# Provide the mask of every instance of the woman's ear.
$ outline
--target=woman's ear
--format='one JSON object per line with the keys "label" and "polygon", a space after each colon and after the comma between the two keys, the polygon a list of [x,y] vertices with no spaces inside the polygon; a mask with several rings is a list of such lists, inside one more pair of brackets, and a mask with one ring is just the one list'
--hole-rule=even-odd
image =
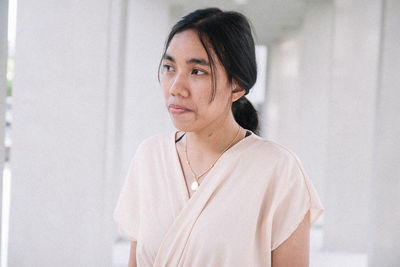
{"label": "woman's ear", "polygon": [[234,102],[236,101],[243,96],[246,92],[246,90],[241,87],[237,82],[237,81],[234,80],[232,83],[232,102]]}

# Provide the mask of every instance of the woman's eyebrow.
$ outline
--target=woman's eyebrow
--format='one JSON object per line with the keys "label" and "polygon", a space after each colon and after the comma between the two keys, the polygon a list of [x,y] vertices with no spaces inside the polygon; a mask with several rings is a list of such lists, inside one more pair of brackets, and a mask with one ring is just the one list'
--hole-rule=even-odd
{"label": "woman's eyebrow", "polygon": [[[204,59],[200,58],[192,58],[185,61],[187,62],[185,63],[190,64],[197,64],[201,65],[208,66],[210,65],[208,61]],[[166,53],[163,57],[163,59],[168,60],[175,63],[175,61],[173,57],[167,54]]]}
{"label": "woman's eyebrow", "polygon": [[198,64],[200,65],[209,66],[209,62],[207,60],[199,58],[192,58],[186,61],[187,64]]}
{"label": "woman's eyebrow", "polygon": [[174,57],[169,56],[171,55],[165,54],[163,57],[163,59],[169,60],[173,62],[174,62],[176,61],[172,58]]}

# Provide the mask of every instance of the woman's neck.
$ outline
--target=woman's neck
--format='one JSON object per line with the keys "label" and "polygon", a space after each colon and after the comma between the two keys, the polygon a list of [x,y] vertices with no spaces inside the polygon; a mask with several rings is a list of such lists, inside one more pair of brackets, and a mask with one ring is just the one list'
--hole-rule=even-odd
{"label": "woman's neck", "polygon": [[245,129],[241,128],[234,119],[232,114],[232,116],[228,116],[222,121],[214,123],[200,130],[186,133],[185,143],[186,141],[191,155],[196,154],[197,156],[217,154],[217,155],[223,152],[233,140],[232,146],[242,139],[245,135]]}

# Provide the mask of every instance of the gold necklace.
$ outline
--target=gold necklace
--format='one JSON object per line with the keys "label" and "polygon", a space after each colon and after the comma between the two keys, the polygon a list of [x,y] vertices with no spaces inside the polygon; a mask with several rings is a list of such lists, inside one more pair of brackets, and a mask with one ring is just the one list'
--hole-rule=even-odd
{"label": "gold necklace", "polygon": [[239,126],[238,130],[235,137],[234,138],[230,143],[223,151],[209,168],[204,172],[200,175],[197,176],[194,172],[191,166],[188,158],[187,149],[187,134],[185,137],[186,140],[185,145],[185,150],[186,162],[196,181],[193,182],[191,186],[191,189],[196,192],[199,186],[199,182],[198,180],[208,172],[216,163],[221,156],[226,152],[236,139],[239,133],[241,127]]}

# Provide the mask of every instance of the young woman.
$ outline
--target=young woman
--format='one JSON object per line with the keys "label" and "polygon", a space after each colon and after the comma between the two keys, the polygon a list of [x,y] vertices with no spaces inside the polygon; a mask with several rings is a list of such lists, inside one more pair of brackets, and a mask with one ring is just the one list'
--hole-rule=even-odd
{"label": "young woman", "polygon": [[249,266],[298,267],[309,266],[309,229],[324,210],[316,191],[295,154],[283,146],[258,136],[258,122],[257,113],[245,96],[253,86],[257,77],[254,42],[248,21],[242,14],[235,12],[224,12],[218,9],[210,8],[195,11],[182,18],[172,29],[168,37],[160,66],[160,80],[170,117],[178,131],[170,134],[162,134],[151,137],[141,143],[132,161],[114,213],[114,219],[119,228],[131,241],[131,252],[129,266],[173,266],[216,267]]}

